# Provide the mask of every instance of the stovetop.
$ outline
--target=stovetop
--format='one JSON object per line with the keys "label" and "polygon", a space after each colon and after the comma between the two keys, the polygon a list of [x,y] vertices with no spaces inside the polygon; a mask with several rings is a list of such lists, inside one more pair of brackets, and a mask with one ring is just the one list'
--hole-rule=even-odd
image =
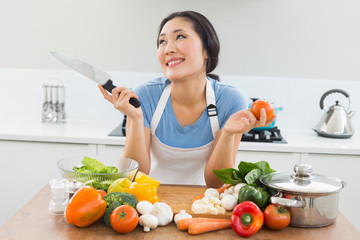
{"label": "stovetop", "polygon": [[122,124],[121,124],[111,131],[108,135],[109,136],[124,136],[125,138],[126,134],[126,123],[127,119],[125,114],[124,117]]}
{"label": "stovetop", "polygon": [[241,141],[248,142],[256,142],[275,143],[287,143],[285,139],[281,136],[280,130],[276,127],[273,127],[275,128],[264,130],[252,130],[248,132],[243,134]]}

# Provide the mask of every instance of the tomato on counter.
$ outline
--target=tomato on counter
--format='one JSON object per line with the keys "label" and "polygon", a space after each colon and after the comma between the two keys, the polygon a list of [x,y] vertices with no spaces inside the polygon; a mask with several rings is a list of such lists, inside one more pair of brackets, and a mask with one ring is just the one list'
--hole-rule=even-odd
{"label": "tomato on counter", "polygon": [[134,230],[138,224],[139,218],[137,211],[132,207],[128,205],[122,205],[113,210],[113,211],[110,217],[110,221],[112,228],[116,231],[120,233],[126,233],[130,232]]}
{"label": "tomato on counter", "polygon": [[264,222],[266,226],[270,229],[275,230],[280,230],[288,226],[290,222],[291,219],[289,211],[284,207],[279,205],[274,204],[270,204],[265,208],[264,215]]}

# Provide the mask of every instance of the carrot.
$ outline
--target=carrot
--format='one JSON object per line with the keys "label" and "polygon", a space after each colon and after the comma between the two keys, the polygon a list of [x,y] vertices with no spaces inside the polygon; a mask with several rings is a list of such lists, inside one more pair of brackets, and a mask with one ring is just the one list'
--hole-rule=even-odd
{"label": "carrot", "polygon": [[177,226],[179,230],[188,230],[189,226],[192,224],[206,222],[206,223],[217,222],[228,222],[232,221],[229,219],[211,218],[188,218],[186,219],[182,219],[178,221]]}
{"label": "carrot", "polygon": [[199,200],[203,198],[204,196],[204,194],[203,194],[201,195],[200,195],[196,197],[192,200],[192,203],[196,201],[197,200]]}
{"label": "carrot", "polygon": [[[219,193],[220,194],[222,193],[227,189],[232,186],[234,185],[228,184],[227,184],[222,187],[218,189],[216,189]],[[196,197],[192,200],[192,203],[197,200],[199,200],[203,198],[204,196],[204,194],[200,195]]]}
{"label": "carrot", "polygon": [[208,232],[213,231],[227,229],[231,228],[231,222],[229,221],[227,222],[204,222],[191,224],[188,229],[188,233],[194,235]]}

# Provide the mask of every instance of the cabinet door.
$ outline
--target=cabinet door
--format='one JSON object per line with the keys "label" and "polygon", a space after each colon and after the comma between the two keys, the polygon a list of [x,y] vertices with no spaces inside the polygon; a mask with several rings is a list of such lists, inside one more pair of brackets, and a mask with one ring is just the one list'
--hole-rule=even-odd
{"label": "cabinet door", "polygon": [[97,145],[97,154],[99,155],[103,154],[106,155],[110,155],[121,156],[123,154],[124,150],[124,146],[118,145],[99,145],[101,144]]}
{"label": "cabinet door", "polygon": [[266,161],[269,163],[271,168],[279,172],[289,171],[293,171],[294,165],[300,161],[300,154],[298,153],[291,153],[269,152],[260,152],[248,151],[238,151],[235,166],[236,169],[241,160],[242,161],[251,162]]}
{"label": "cabinet door", "polygon": [[[0,164],[1,168],[0,179],[0,189],[7,197],[0,198],[0,206],[8,206],[0,208],[0,227],[24,205],[41,189],[52,179],[56,178],[61,176],[57,166],[57,161],[63,158],[76,155],[92,155],[96,154],[96,145],[80,144],[51,143],[39,142],[10,141],[0,141]],[[47,208],[47,206],[42,207]]]}
{"label": "cabinet door", "polygon": [[346,183],[346,187],[340,192],[339,197],[339,209],[350,221],[360,231],[360,217],[358,207],[360,201],[359,180],[360,156],[348,155],[319,154],[309,154],[305,153],[301,155],[301,162],[311,164],[313,171],[313,173],[325,175],[342,179]]}

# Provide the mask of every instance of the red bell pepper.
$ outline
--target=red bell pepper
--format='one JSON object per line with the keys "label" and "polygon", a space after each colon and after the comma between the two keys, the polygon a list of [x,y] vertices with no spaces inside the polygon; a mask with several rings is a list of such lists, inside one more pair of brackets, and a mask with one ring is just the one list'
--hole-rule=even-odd
{"label": "red bell pepper", "polygon": [[233,210],[233,212],[231,218],[231,225],[233,229],[236,233],[242,237],[248,237],[256,233],[262,226],[264,222],[264,214],[256,204],[250,201],[244,201],[237,205]]}

